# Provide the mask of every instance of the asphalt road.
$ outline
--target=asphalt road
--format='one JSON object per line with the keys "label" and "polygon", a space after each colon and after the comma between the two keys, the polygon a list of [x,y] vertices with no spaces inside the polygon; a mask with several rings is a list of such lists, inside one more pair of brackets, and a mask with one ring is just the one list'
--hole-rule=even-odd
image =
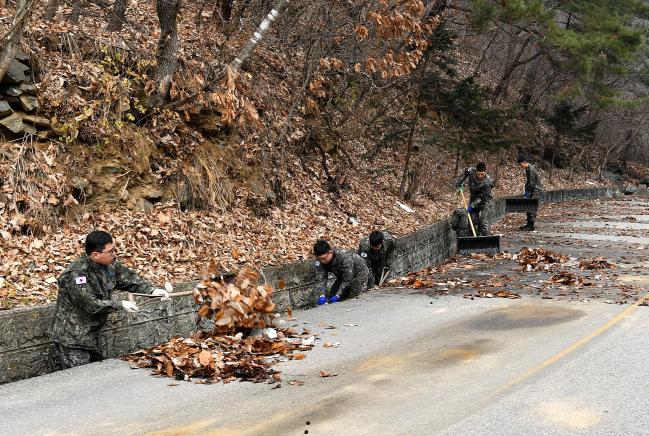
{"label": "asphalt road", "polygon": [[[521,272],[515,261],[477,262],[470,270],[457,266],[468,280],[496,272],[509,278],[506,288],[519,291],[522,299],[462,298],[473,285],[471,281],[454,291],[397,289],[373,291],[351,301],[295,313],[296,324],[320,335],[315,347],[304,360],[284,362],[277,367],[282,371],[282,386],[233,382],[226,385],[202,385],[151,376],[147,370],[132,370],[122,361],[110,360],[23,381],[0,386],[0,434],[215,434],[311,435],[444,434],[456,435],[487,434],[649,434],[649,383],[647,379],[649,308],[632,304],[649,292],[645,253],[646,230],[642,226],[628,227],[623,223],[643,221],[649,204],[636,200],[632,202],[582,203],[574,214],[571,208],[546,207],[537,233],[523,234],[511,232],[521,217],[509,219],[502,224],[504,246],[516,251],[522,246],[550,246],[573,257],[603,255],[619,264],[618,269],[593,287],[576,292],[559,287],[540,290],[533,286],[547,276]],[[323,342],[340,342],[338,348],[323,348]],[[339,375],[321,378],[320,370]],[[620,284],[633,284],[633,289],[620,290]],[[303,381],[302,386],[288,384],[290,380]]]}

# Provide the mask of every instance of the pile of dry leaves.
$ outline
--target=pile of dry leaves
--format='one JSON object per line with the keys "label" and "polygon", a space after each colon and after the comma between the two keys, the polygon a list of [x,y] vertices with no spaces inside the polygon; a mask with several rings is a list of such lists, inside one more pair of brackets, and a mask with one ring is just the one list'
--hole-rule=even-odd
{"label": "pile of dry leaves", "polygon": [[525,271],[542,270],[550,269],[553,265],[558,264],[565,263],[569,260],[568,256],[543,248],[538,248],[532,249],[527,247],[523,247],[520,252],[512,257],[515,260],[522,266]]}
{"label": "pile of dry leaves", "polygon": [[587,286],[592,286],[593,284],[588,279],[570,272],[566,271],[562,271],[552,276],[548,279],[548,283],[567,286],[574,286],[578,287]]}
{"label": "pile of dry leaves", "polygon": [[601,257],[589,258],[581,259],[579,262],[579,268],[583,270],[588,270],[611,269],[615,269],[617,266],[609,262],[603,257],[599,256]]}
{"label": "pile of dry leaves", "polygon": [[282,359],[302,359],[306,356],[298,351],[311,350],[315,338],[306,330],[300,334],[290,329],[272,329],[274,304],[271,298],[273,289],[268,285],[257,285],[259,275],[255,272],[245,269],[225,278],[215,274],[201,282],[194,294],[195,301],[201,305],[198,314],[202,317],[213,317],[215,327],[213,332],[199,332],[188,338],[175,337],[166,343],[130,354],[125,359],[138,368],[153,368],[154,374],[188,380],[195,376],[203,377],[202,382],[227,382],[237,379],[257,382],[272,378],[271,382],[280,381],[279,373],[270,367]]}

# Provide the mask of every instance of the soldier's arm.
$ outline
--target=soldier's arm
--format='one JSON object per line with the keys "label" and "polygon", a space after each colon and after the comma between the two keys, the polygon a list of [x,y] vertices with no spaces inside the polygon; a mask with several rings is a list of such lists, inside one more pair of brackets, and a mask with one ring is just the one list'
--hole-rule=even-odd
{"label": "soldier's arm", "polygon": [[370,249],[369,245],[370,244],[366,245],[362,242],[359,244],[359,248],[357,254],[364,259],[365,262],[369,270],[370,269],[371,271],[371,260],[369,259],[368,252],[371,248]]}
{"label": "soldier's arm", "polygon": [[462,176],[457,180],[456,185],[458,187],[463,184],[467,177],[469,177],[470,173],[470,168],[466,168]]}
{"label": "soldier's arm", "polygon": [[[352,256],[341,256],[341,269],[340,267],[341,274],[336,280],[340,282],[339,289],[344,290],[352,283],[353,279],[353,261]],[[336,288],[336,293],[338,290]]]}
{"label": "soldier's arm", "polygon": [[530,171],[530,188],[534,189],[538,187],[539,183],[539,175],[536,169]]}
{"label": "soldier's arm", "polygon": [[133,271],[123,265],[119,262],[115,262],[116,284],[117,289],[138,293],[151,294],[156,287]]}
{"label": "soldier's arm", "polygon": [[316,268],[316,277],[315,288],[319,295],[326,295],[328,278],[328,272],[323,268],[319,264],[317,261]]}
{"label": "soldier's arm", "polygon": [[394,238],[390,236],[391,237],[386,237],[384,242],[386,250],[386,263],[388,267],[391,267],[394,256],[396,246],[396,242]]}
{"label": "soldier's arm", "polygon": [[121,309],[121,304],[119,301],[98,299],[94,294],[90,286],[87,282],[87,277],[81,272],[74,272],[65,275],[59,279],[59,293],[65,289],[71,301],[79,308],[92,315],[110,313]]}

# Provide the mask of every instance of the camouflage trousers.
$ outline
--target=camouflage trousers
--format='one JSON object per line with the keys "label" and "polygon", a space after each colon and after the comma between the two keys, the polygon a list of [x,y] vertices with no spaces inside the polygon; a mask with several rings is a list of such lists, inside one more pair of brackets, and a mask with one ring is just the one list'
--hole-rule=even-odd
{"label": "camouflage trousers", "polygon": [[103,355],[97,351],[70,347],[55,343],[50,351],[49,362],[50,371],[57,371],[94,362],[100,361],[104,359]]}
{"label": "camouflage trousers", "polygon": [[[367,290],[369,271],[366,270],[354,278],[350,285],[341,291],[340,294],[341,299],[345,299],[357,297],[359,295],[363,292]],[[337,293],[340,285],[340,283],[337,279],[332,288],[330,297]]]}
{"label": "camouflage trousers", "polygon": [[471,213],[471,217],[477,236],[486,236],[490,235],[490,219],[488,206],[482,207],[484,208],[474,209]]}
{"label": "camouflage trousers", "polygon": [[[534,225],[537,216],[537,212],[528,212],[526,213],[527,223],[529,225]],[[535,192],[528,198],[538,198],[539,200],[539,206],[541,205],[542,199],[542,192]]]}

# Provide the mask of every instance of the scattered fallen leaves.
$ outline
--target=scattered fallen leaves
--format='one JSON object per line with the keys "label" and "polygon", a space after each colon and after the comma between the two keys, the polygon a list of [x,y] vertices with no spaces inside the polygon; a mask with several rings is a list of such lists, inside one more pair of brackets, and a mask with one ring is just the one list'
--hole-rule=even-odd
{"label": "scattered fallen leaves", "polygon": [[527,271],[540,270],[545,270],[549,269],[551,265],[568,262],[569,258],[568,256],[543,248],[531,249],[527,247],[523,247],[520,252],[512,257],[514,259]]}
{"label": "scattered fallen leaves", "polygon": [[322,371],[322,369],[319,373],[320,377],[326,378],[329,377],[334,377],[339,375],[339,373],[330,373],[326,371]]}
{"label": "scattered fallen leaves", "polygon": [[518,299],[522,297],[518,294],[510,291],[504,290],[495,292],[479,291],[475,293],[468,293],[463,296],[465,298],[472,298],[476,297],[481,298],[499,298]]}

